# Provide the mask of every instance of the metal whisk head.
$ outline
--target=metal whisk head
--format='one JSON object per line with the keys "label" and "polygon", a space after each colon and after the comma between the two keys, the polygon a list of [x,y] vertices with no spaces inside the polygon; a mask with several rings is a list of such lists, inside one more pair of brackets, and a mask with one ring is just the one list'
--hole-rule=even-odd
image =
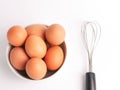
{"label": "metal whisk head", "polygon": [[100,38],[101,30],[101,28],[99,24],[95,22],[84,22],[82,26],[81,32],[82,36],[82,39],[86,50],[88,55],[89,67],[89,72],[92,72],[92,60],[93,52]]}

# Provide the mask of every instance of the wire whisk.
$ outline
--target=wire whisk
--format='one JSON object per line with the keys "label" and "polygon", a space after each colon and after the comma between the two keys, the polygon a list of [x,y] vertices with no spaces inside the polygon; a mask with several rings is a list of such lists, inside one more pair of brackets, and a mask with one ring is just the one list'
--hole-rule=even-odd
{"label": "wire whisk", "polygon": [[89,72],[86,73],[86,90],[96,90],[96,86],[95,73],[92,72],[92,60],[93,52],[100,38],[101,32],[101,28],[99,24],[94,22],[84,22],[82,26],[81,32],[82,36],[82,39],[86,50],[88,55],[89,68]]}

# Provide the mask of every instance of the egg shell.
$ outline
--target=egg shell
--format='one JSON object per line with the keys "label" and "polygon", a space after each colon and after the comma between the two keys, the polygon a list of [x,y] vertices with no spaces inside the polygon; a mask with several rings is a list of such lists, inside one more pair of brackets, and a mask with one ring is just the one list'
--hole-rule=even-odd
{"label": "egg shell", "polygon": [[61,25],[57,24],[52,24],[54,25],[49,26],[45,33],[46,38],[49,43],[53,45],[59,45],[64,41],[65,35],[65,31],[63,27]]}
{"label": "egg shell", "polygon": [[25,68],[26,63],[29,59],[29,58],[25,52],[23,48],[19,47],[17,47],[13,48],[10,52],[10,62],[15,69],[20,70],[24,70]]}
{"label": "egg shell", "polygon": [[30,57],[34,57],[43,58],[45,56],[47,49],[46,45],[42,38],[41,38],[38,36],[34,35],[30,35],[27,39],[25,45],[25,49],[27,53]]}
{"label": "egg shell", "polygon": [[27,62],[26,67],[26,72],[31,79],[38,80],[43,78],[43,76],[44,78],[47,72],[47,68],[45,63],[42,59],[38,58],[32,58]]}
{"label": "egg shell", "polygon": [[43,39],[45,39],[45,31],[47,28],[45,25],[41,24],[34,24],[27,26],[26,29],[28,35],[37,35],[41,37]]}
{"label": "egg shell", "polygon": [[18,25],[12,27],[8,30],[7,34],[7,38],[10,44],[14,46],[19,46],[23,45],[23,44],[25,41],[27,37],[27,33],[25,29],[26,28],[24,28],[20,26],[16,26]]}
{"label": "egg shell", "polygon": [[62,64],[64,60],[63,61],[64,57],[64,56],[62,48],[59,46],[51,46],[53,47],[49,48],[46,54],[45,58],[45,62],[47,66],[48,70],[54,71],[55,70],[59,69]]}

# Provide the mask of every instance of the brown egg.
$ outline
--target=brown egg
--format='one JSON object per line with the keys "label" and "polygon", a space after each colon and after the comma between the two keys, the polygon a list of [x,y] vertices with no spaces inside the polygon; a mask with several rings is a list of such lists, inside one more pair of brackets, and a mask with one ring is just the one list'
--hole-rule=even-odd
{"label": "brown egg", "polygon": [[57,24],[54,24],[50,26],[46,31],[45,35],[48,42],[53,45],[59,45],[63,42],[65,37],[65,33],[64,29],[61,25]]}
{"label": "brown egg", "polygon": [[62,51],[61,47],[57,46],[51,46],[53,47],[49,48],[46,54],[45,58],[45,62],[46,64],[48,69],[53,71],[54,70],[58,70],[56,69],[60,68],[61,64],[62,65],[64,57],[63,53],[63,49]]}
{"label": "brown egg", "polygon": [[27,39],[25,45],[25,49],[27,53],[30,57],[34,57],[43,58],[45,56],[47,48],[45,43],[42,38],[41,38],[38,36],[34,35],[30,35]]}
{"label": "brown egg", "polygon": [[23,45],[23,44],[25,41],[27,36],[27,32],[26,31],[23,27],[19,26],[14,26],[10,28],[7,33],[7,37],[10,44],[14,46],[19,46]]}
{"label": "brown egg", "polygon": [[45,76],[47,72],[47,68],[45,63],[42,59],[36,58],[32,58],[27,62],[26,67],[26,72],[31,79],[37,80],[41,79]]}
{"label": "brown egg", "polygon": [[28,35],[36,35],[40,36],[44,41],[45,37],[45,30],[48,28],[44,25],[40,24],[35,24],[31,25],[26,28]]}
{"label": "brown egg", "polygon": [[29,59],[25,52],[23,48],[20,47],[17,47],[13,48],[10,52],[10,62],[15,69],[20,70],[24,70],[25,68],[26,63]]}

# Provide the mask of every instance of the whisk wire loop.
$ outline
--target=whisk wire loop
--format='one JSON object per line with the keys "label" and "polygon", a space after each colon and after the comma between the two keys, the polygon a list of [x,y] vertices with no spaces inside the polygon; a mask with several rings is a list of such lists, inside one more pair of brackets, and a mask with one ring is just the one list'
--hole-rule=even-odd
{"label": "whisk wire loop", "polygon": [[88,55],[89,67],[89,72],[92,72],[92,60],[93,52],[100,38],[101,33],[101,29],[100,25],[96,22],[84,22],[82,26],[81,32],[82,36],[82,39],[86,50]]}

